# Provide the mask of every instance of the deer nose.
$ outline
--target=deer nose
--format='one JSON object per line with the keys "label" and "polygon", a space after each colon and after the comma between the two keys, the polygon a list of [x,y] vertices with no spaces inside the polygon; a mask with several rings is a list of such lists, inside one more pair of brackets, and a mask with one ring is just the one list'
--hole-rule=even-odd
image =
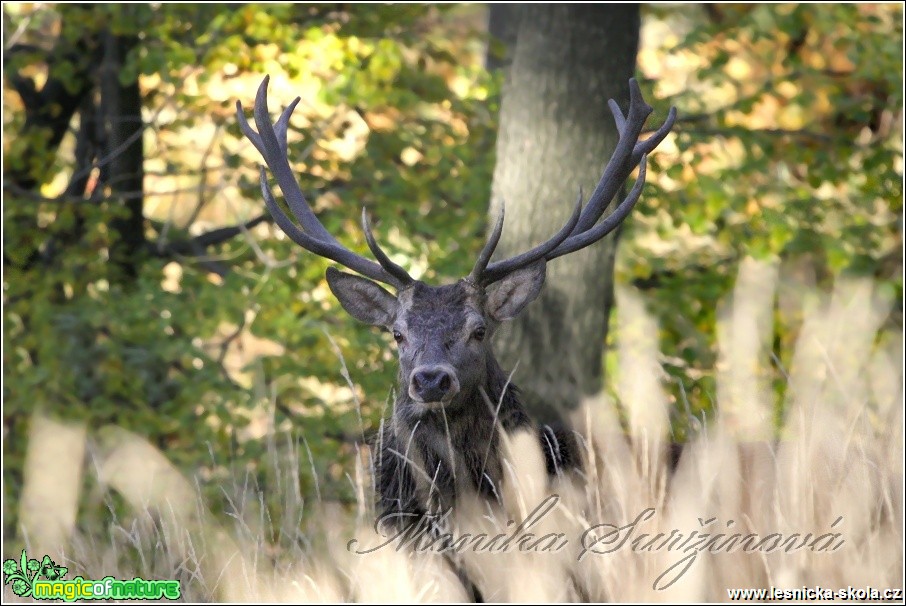
{"label": "deer nose", "polygon": [[459,385],[450,369],[443,366],[419,367],[413,371],[410,383],[410,394],[413,398],[422,402],[439,402],[448,400],[459,391]]}

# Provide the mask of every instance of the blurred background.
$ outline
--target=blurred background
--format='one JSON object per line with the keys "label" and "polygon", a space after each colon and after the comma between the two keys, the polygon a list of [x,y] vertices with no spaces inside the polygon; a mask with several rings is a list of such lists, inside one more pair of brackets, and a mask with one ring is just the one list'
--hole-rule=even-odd
{"label": "blurred background", "polygon": [[[549,354],[583,370],[575,388],[558,389],[559,409],[610,384],[622,371],[613,347],[613,286],[632,288],[654,320],[659,352],[655,371],[669,399],[671,440],[683,441],[715,413],[719,302],[732,291],[740,265],[746,257],[774,264],[782,277],[825,291],[842,276],[871,278],[889,307],[882,327],[902,331],[903,12],[898,4],[665,5],[559,10],[518,5],[182,4],[118,5],[3,3],[3,193],[4,261],[3,512],[4,558],[17,553],[25,540],[20,522],[26,508],[26,453],[78,483],[65,526],[100,532],[123,505],[83,469],[111,425],[140,435],[191,480],[212,511],[228,514],[237,506],[227,485],[251,486],[263,496],[290,481],[296,500],[355,504],[360,445],[392,407],[396,362],[391,338],[347,317],[327,288],[323,273],[330,262],[298,249],[266,216],[258,184],[258,155],[236,126],[236,101],[250,114],[257,85],[269,73],[271,115],[301,96],[290,127],[288,154],[303,190],[326,228],[356,251],[367,251],[359,223],[362,205],[370,211],[380,244],[415,277],[440,285],[467,275],[483,243],[491,201],[507,200],[508,250],[526,249],[557,229],[581,186],[590,193],[616,140],[606,98],[628,105],[627,79],[635,75],[654,110],[648,125],[653,131],[676,105],[678,123],[649,160],[646,191],[618,237],[583,259],[605,285],[588,300],[570,299],[573,257],[554,261],[550,289],[569,300],[533,311],[528,326],[570,324]],[[773,391],[775,429],[781,426],[790,355],[804,318],[785,302],[782,286],[769,317],[772,328],[763,378]],[[503,359],[533,398],[532,376],[556,362],[500,344]],[[310,510],[299,506],[288,526],[295,528]],[[572,342],[579,354],[564,357],[562,347]],[[288,474],[276,471],[284,460],[294,461]]]}

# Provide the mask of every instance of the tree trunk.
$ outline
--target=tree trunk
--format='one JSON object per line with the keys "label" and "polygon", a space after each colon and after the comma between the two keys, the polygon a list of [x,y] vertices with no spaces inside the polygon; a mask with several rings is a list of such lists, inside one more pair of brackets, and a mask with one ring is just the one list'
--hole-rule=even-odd
{"label": "tree trunk", "polygon": [[493,3],[489,5],[488,24],[488,31],[490,38],[484,64],[489,71],[507,67],[511,65],[518,35],[521,17],[524,13],[526,5],[522,4],[507,4]]}
{"label": "tree trunk", "polygon": [[109,159],[108,167],[101,170],[114,198],[118,200],[125,208],[124,214],[111,222],[111,226],[116,233],[116,239],[112,246],[111,260],[122,272],[122,276],[128,279],[136,277],[138,258],[145,246],[143,203],[143,143],[142,102],[138,78],[125,83],[121,82],[121,72],[128,53],[137,43],[137,37],[118,36],[106,31],[104,37],[104,59],[101,70],[101,93],[105,138],[105,157]]}
{"label": "tree trunk", "polygon": [[[538,4],[522,6],[517,45],[503,91],[490,217],[496,217],[501,201],[507,202],[506,224],[496,257],[512,256],[550,237],[568,218],[580,187],[587,196],[593,190],[619,138],[606,102],[612,97],[625,109],[628,104],[628,79],[634,75],[640,25],[638,5],[600,5]],[[495,345],[504,368],[515,369],[514,382],[522,388],[526,405],[537,420],[545,422],[561,419],[565,411],[575,408],[584,397],[600,390],[603,372],[602,358],[613,295],[613,269],[617,232],[590,247],[549,263],[545,290],[520,318],[500,329]]]}

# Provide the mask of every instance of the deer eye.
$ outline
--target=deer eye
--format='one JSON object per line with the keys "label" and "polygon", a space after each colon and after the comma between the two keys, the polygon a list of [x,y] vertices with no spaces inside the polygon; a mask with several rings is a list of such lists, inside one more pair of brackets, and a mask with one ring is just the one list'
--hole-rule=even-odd
{"label": "deer eye", "polygon": [[476,328],[472,335],[473,338],[478,341],[482,341],[486,335],[486,327],[482,326],[478,326],[480,327]]}
{"label": "deer eye", "polygon": [[393,330],[393,337],[397,343],[401,343],[404,339],[404,338],[401,332],[397,330]]}

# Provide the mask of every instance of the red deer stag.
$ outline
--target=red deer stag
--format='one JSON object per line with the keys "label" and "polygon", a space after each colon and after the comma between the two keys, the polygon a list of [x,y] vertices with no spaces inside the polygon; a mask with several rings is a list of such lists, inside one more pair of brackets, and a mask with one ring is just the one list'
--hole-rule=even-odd
{"label": "red deer stag", "polygon": [[[664,124],[643,142],[638,140],[652,108],[646,104],[636,81],[630,80],[630,107],[625,117],[614,100],[609,101],[619,134],[618,144],[585,208],[580,197],[567,223],[547,241],[515,257],[490,262],[503,228],[503,208],[470,274],[453,284],[432,286],[412,278],[378,246],[363,208],[362,228],[376,263],[345,248],[323,226],[306,201],[287,160],[287,128],[298,98],[272,124],[267,103],[267,76],[257,91],[254,110],[257,132],[251,128],[238,102],[237,115],[242,131],[263,156],[298,224],[276,203],[264,166],[260,167],[260,186],[266,205],[278,226],[298,245],[360,274],[355,276],[329,267],[326,277],[330,288],[345,310],[359,320],[391,331],[398,345],[399,387],[393,414],[376,440],[374,457],[379,514],[412,520],[430,511],[447,510],[462,491],[471,490],[489,498],[499,498],[498,486],[503,476],[499,450],[499,429],[507,432],[532,426],[515,389],[495,358],[490,340],[499,324],[515,317],[540,294],[548,262],[593,244],[617,228],[638,201],[645,182],[647,156],[668,134],[676,118],[672,107]],[[571,433],[546,427],[538,432],[549,474],[579,463]],[[640,170],[633,188],[609,216],[599,220],[636,166]],[[377,284],[392,286],[395,295]]]}

